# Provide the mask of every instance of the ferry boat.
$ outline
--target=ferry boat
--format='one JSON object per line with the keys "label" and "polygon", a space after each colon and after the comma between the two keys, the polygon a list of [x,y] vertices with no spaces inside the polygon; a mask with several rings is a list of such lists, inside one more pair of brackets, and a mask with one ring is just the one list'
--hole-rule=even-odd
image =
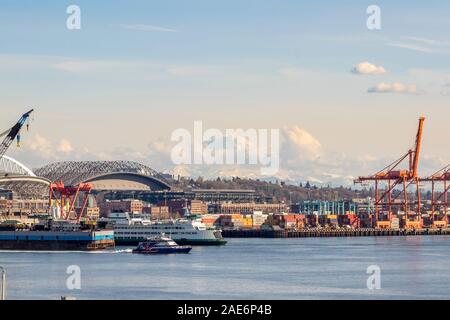
{"label": "ferry boat", "polygon": [[14,223],[10,222],[0,224],[0,250],[19,250],[64,251],[68,250],[75,251],[85,251],[100,250],[115,246],[114,237],[114,232],[111,230],[82,230],[79,225],[65,221],[53,221],[42,223],[30,228],[17,223]]}
{"label": "ferry boat", "polygon": [[191,251],[192,247],[188,246],[180,246],[170,238],[163,236],[158,237],[150,238],[143,242],[139,243],[138,247],[132,251],[133,253],[144,254],[164,254],[179,253],[183,253],[187,254]]}
{"label": "ferry boat", "polygon": [[116,212],[110,213],[106,221],[106,226],[114,231],[115,241],[117,245],[124,245],[137,244],[151,237],[166,235],[175,241],[179,245],[223,245],[227,243],[222,236],[221,230],[206,227],[199,219],[194,219],[184,218],[175,220],[155,221],[146,220],[141,218],[132,218],[131,213]]}

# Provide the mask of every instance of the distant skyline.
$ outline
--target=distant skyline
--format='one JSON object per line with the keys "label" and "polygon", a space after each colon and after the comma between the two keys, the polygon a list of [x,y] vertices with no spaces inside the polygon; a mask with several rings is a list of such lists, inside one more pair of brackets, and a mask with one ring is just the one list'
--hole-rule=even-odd
{"label": "distant skyline", "polygon": [[[423,174],[429,174],[449,163],[450,73],[449,3],[438,1],[339,1],[209,1],[205,0],[187,1],[15,1],[7,0],[0,3],[0,73],[1,103],[0,132],[11,126],[30,105],[37,110],[29,134],[23,134],[23,148],[11,147],[7,154],[33,168],[66,159],[105,160],[129,159],[145,163],[158,170],[211,177],[218,175],[242,175],[256,177],[259,170],[249,167],[174,166],[170,160],[170,134],[179,127],[192,130],[194,121],[201,120],[205,126],[222,130],[229,128],[279,128],[282,134],[281,169],[278,177],[282,179],[349,185],[355,176],[372,173],[408,150],[413,143],[419,116],[425,116],[421,169]],[[68,30],[66,8],[73,3],[81,8],[81,30]],[[381,8],[381,30],[368,30],[366,8],[374,3]]]}

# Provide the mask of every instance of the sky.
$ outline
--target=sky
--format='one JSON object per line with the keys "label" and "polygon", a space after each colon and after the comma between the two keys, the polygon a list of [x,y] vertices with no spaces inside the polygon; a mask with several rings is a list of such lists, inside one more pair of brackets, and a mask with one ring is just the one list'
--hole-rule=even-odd
{"label": "sky", "polygon": [[[194,121],[199,120],[208,128],[280,129],[282,140],[279,178],[295,181],[310,180],[319,183],[350,184],[355,176],[371,174],[407,151],[414,142],[418,118],[422,115],[426,117],[421,167],[423,174],[430,174],[449,163],[450,73],[449,3],[441,1],[314,1],[284,0],[248,1],[238,0],[216,1],[201,0],[135,1],[18,1],[0,0],[0,132],[10,127],[30,105],[36,110],[30,132],[22,135],[22,148],[11,147],[8,154],[32,168],[63,160],[136,160],[162,171],[198,176],[239,175],[258,177],[258,170],[248,166],[175,166],[170,159],[171,133],[180,128],[192,130]],[[77,5],[81,10],[81,30],[69,30],[66,26],[68,5]],[[374,4],[380,8],[381,30],[367,29],[367,7]]]}

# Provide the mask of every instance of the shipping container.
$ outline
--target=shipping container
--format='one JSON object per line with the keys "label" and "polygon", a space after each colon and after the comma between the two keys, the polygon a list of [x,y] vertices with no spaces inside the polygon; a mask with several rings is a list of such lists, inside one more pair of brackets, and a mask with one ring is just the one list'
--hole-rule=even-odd
{"label": "shipping container", "polygon": [[434,221],[433,223],[433,227],[436,228],[446,228],[448,227],[448,223],[445,221]]}
{"label": "shipping container", "polygon": [[405,228],[408,229],[421,229],[422,226],[420,221],[406,221],[406,223]]}
{"label": "shipping container", "polygon": [[391,226],[391,222],[389,221],[377,221],[376,224],[376,228],[383,229],[389,229]]}
{"label": "shipping container", "polygon": [[395,217],[393,218],[391,218],[391,229],[399,229],[400,227],[400,219]]}

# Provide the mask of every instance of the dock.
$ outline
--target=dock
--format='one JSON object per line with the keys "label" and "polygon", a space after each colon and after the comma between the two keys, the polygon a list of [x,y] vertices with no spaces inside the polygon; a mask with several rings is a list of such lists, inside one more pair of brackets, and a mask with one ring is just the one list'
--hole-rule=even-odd
{"label": "dock", "polygon": [[300,230],[296,231],[288,230],[259,230],[255,229],[251,230],[223,230],[222,233],[224,238],[300,238],[323,237],[357,237],[380,236],[402,236],[425,235],[450,235],[450,228],[442,229],[420,229],[416,230],[400,229],[396,230],[392,229],[375,229],[365,228],[363,229],[358,229],[348,230],[344,229],[328,230]]}

